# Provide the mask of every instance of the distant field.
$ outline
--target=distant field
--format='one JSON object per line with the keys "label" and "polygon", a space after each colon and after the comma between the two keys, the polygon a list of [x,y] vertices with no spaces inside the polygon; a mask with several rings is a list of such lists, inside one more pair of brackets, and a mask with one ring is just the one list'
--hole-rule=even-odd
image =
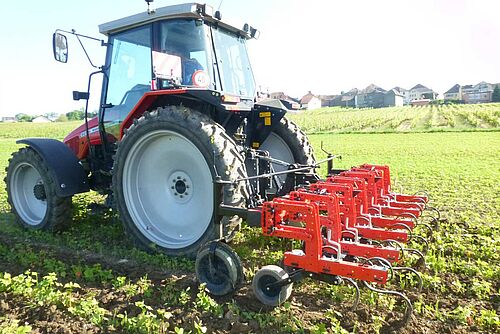
{"label": "distant field", "polygon": [[500,126],[500,103],[491,103],[489,104],[467,105],[454,105],[409,107],[411,106],[373,109],[358,109],[335,107],[295,113],[288,117],[300,125],[303,130],[308,133],[334,132],[338,133],[365,132],[417,132],[452,131],[498,130]]}
{"label": "distant field", "polygon": [[47,137],[51,138],[62,139],[74,129],[84,122],[81,121],[73,121],[69,122],[43,123],[29,123],[25,122],[21,123],[0,123],[0,139],[9,138],[17,139],[31,137]]}

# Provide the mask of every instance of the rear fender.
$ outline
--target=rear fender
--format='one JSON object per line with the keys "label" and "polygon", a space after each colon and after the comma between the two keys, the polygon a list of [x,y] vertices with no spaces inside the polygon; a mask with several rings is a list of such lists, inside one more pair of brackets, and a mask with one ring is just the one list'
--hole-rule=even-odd
{"label": "rear fender", "polygon": [[79,193],[90,191],[87,175],[75,154],[62,142],[53,139],[41,138],[28,138],[15,141],[19,144],[26,144],[37,152],[46,164],[53,178],[56,185],[56,194],[60,197],[67,197]]}

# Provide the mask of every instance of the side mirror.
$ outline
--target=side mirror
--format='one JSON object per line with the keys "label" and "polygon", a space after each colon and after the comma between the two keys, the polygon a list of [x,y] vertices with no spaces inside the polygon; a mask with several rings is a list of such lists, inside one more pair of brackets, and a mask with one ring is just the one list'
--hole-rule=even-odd
{"label": "side mirror", "polygon": [[53,52],[55,60],[63,63],[67,63],[68,57],[68,50],[67,37],[59,32],[55,32],[53,35]]}

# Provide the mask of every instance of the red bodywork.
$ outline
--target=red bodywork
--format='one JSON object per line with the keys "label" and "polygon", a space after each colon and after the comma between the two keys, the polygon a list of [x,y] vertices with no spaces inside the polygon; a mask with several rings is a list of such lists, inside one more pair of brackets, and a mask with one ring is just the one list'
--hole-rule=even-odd
{"label": "red bodywork", "polygon": [[[119,141],[122,138],[124,130],[130,127],[134,119],[138,118],[153,105],[159,96],[183,94],[187,92],[187,89],[173,89],[171,90],[163,90],[146,92],[130,112],[120,124]],[[86,158],[89,151],[89,147],[86,132],[86,126],[83,124],[74,130],[67,136],[64,138],[64,142],[75,154],[80,160]],[[98,125],[98,120],[96,116],[95,118],[90,120],[88,125],[90,136],[90,145],[101,145],[101,140]]]}

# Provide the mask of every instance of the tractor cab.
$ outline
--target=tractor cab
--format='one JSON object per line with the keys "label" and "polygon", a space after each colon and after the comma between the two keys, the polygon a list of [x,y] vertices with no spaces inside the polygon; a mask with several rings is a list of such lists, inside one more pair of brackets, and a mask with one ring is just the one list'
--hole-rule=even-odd
{"label": "tractor cab", "polygon": [[246,40],[253,37],[248,25],[240,29],[223,23],[213,15],[210,6],[197,4],[185,4],[175,6],[170,6],[124,18],[100,25],[100,32],[109,36],[107,55],[104,68],[106,73],[103,87],[102,104],[105,108],[103,119],[107,133],[119,138],[118,130],[121,123],[137,104],[146,92],[152,91],[185,89],[190,90],[211,90],[221,95],[230,95],[233,99],[246,101],[251,104],[255,94],[255,84],[246,48]]}

